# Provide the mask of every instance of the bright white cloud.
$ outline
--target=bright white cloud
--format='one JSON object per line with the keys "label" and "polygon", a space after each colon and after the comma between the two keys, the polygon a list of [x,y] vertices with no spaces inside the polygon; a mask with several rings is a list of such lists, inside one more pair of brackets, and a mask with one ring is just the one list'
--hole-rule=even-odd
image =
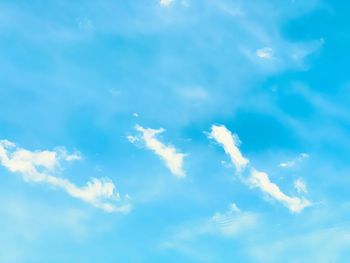
{"label": "bright white cloud", "polygon": [[256,56],[263,59],[271,59],[273,56],[273,49],[269,47],[266,47],[256,50]]}
{"label": "bright white cloud", "polygon": [[294,186],[298,193],[304,193],[306,194],[308,192],[306,184],[304,180],[300,178],[296,179],[294,182]]}
{"label": "bright white cloud", "polygon": [[293,161],[287,161],[289,162],[284,162],[280,163],[280,167],[284,168],[288,168],[293,167],[295,166],[295,162]]}
{"label": "bright white cloud", "polygon": [[136,125],[136,130],[141,133],[140,138],[132,136],[128,138],[130,142],[134,142],[141,139],[145,142],[146,147],[153,151],[157,155],[163,160],[173,175],[177,177],[184,177],[186,176],[185,172],[183,168],[184,162],[184,158],[186,155],[180,152],[171,145],[165,145],[155,137],[164,131],[164,129],[158,129],[144,128],[139,125]]}
{"label": "bright white cloud", "polygon": [[305,207],[310,206],[311,202],[303,198],[295,197],[291,197],[282,192],[276,184],[271,182],[269,178],[267,173],[258,171],[252,168],[251,172],[250,177],[248,181],[251,186],[256,187],[260,189],[271,197],[285,205],[291,212],[296,213],[302,211]]}
{"label": "bright white cloud", "polygon": [[175,0],[160,0],[160,5],[163,6],[170,6],[173,2]]}
{"label": "bright white cloud", "polygon": [[238,148],[238,146],[240,142],[237,136],[232,134],[225,126],[222,126],[212,125],[211,130],[209,137],[213,139],[217,142],[223,147],[225,151],[230,157],[232,162],[235,166],[238,171],[240,171],[246,167],[249,162],[244,156],[243,158],[243,156]]}
{"label": "bright white cloud", "polygon": [[79,154],[68,154],[62,147],[56,151],[31,151],[17,147],[14,143],[3,139],[0,143],[0,161],[1,165],[11,172],[20,174],[26,182],[31,182],[45,184],[61,189],[73,197],[80,199],[107,212],[126,212],[130,209],[129,205],[118,206],[115,204],[121,200],[119,193],[116,190],[116,188],[112,181],[108,179],[99,179],[95,178],[90,181],[83,187],[78,187],[67,179],[55,176],[55,175],[60,169],[62,161],[70,161],[77,160],[81,158]]}
{"label": "bright white cloud", "polygon": [[56,151],[60,154],[58,154],[61,158],[62,159],[69,162],[79,160],[83,159],[82,158],[81,153],[77,152],[72,153],[74,154],[69,154],[66,150],[65,148],[60,147],[59,149],[58,147]]}
{"label": "bright white cloud", "polygon": [[244,171],[248,171],[248,178],[244,181],[251,187],[255,187],[260,189],[266,194],[276,200],[280,202],[288,208],[291,212],[296,213],[300,212],[307,206],[311,205],[310,201],[303,198],[295,197],[291,197],[282,192],[276,184],[271,182],[267,173],[258,171],[253,167],[248,167],[249,160],[244,157],[240,151],[238,147],[238,137],[230,132],[225,126],[221,126],[213,125],[211,128],[211,132],[208,136],[213,139],[221,145],[229,156],[239,172]]}

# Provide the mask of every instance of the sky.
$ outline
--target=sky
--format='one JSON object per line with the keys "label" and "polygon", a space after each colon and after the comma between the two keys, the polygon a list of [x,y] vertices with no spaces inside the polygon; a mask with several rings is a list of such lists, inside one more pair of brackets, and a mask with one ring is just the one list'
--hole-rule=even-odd
{"label": "sky", "polygon": [[338,0],[128,0],[75,1],[61,0],[45,1],[1,0],[0,8],[0,263],[53,263],[72,262],[95,263],[214,263],[245,262],[259,263],[350,262],[350,108],[350,18],[348,14],[350,3]]}

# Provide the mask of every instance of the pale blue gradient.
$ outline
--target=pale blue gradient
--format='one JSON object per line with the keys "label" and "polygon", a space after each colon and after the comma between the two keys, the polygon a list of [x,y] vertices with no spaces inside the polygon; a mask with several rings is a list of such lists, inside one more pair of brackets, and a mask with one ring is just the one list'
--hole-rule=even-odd
{"label": "pale blue gradient", "polygon": [[[167,7],[161,6],[157,0],[49,1],[2,0],[0,6],[0,139],[8,139],[29,150],[51,150],[58,146],[81,152],[83,159],[62,167],[62,175],[80,186],[93,177],[108,177],[115,183],[121,195],[129,194],[133,209],[128,213],[106,213],[47,185],[24,182],[19,176],[0,167],[0,263],[102,262],[106,263],[263,262],[316,262],[321,263],[350,262],[350,164],[350,62],[350,3],[338,0],[270,0],[249,1],[229,0],[175,0]],[[212,124],[224,125],[239,137],[242,143],[240,149],[254,167],[269,174],[270,178],[288,195],[298,195],[292,184],[300,177],[306,182],[308,190],[306,196],[313,204],[296,215],[255,188],[251,189],[239,180],[223,149],[207,137]],[[187,177],[180,179],[172,175],[162,160],[143,145],[129,143],[127,136],[136,134],[135,124],[154,129],[165,128],[159,139],[186,154],[184,165]],[[214,214],[227,215],[232,202],[242,211],[232,216],[238,229],[228,234],[212,222]],[[303,152],[310,156],[288,168],[280,167],[280,163],[296,159]],[[273,50],[269,57],[259,57],[255,51],[266,48]]]}

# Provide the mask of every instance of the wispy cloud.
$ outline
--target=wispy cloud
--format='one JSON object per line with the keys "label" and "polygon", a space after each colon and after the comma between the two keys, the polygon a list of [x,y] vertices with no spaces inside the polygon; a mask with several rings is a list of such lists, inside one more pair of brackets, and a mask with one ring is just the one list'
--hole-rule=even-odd
{"label": "wispy cloud", "polygon": [[302,152],[299,156],[289,161],[283,162],[281,162],[279,166],[283,168],[290,168],[295,166],[300,163],[304,160],[308,158],[309,158],[309,154],[303,153]]}
{"label": "wispy cloud", "polygon": [[170,6],[173,2],[175,0],[160,0],[160,5],[163,6]]}
{"label": "wispy cloud", "polygon": [[[347,262],[348,249],[350,245],[350,230],[348,226],[336,226],[332,227],[315,229],[309,229],[300,233],[294,234],[290,236],[269,241],[251,246],[248,250],[252,257],[253,262],[269,263],[270,262],[280,262],[281,258],[283,258],[285,262],[300,262],[301,257],[304,262]],[[297,253],[291,253],[291,251],[297,251]]]}
{"label": "wispy cloud", "polygon": [[211,132],[208,136],[213,139],[217,142],[223,147],[225,151],[230,157],[232,162],[236,168],[238,172],[247,172],[249,178],[243,178],[245,183],[247,183],[250,187],[254,187],[258,188],[263,192],[274,199],[280,202],[287,207],[290,211],[294,213],[298,213],[311,204],[307,199],[296,197],[292,197],[287,195],[280,190],[279,186],[271,181],[267,173],[256,170],[252,165],[248,166],[249,160],[244,157],[238,148],[238,144],[239,140],[237,136],[231,133],[225,126],[221,126],[213,125],[211,128]]}
{"label": "wispy cloud", "polygon": [[222,212],[218,212],[211,216],[196,220],[177,227],[173,230],[173,234],[160,244],[160,248],[168,250],[173,250],[185,254],[202,262],[216,261],[215,259],[209,260],[212,256],[209,251],[204,251],[201,249],[196,248],[195,244],[203,237],[217,237],[229,239],[233,239],[244,238],[245,234],[249,236],[259,225],[259,215],[251,212],[241,212],[235,204],[231,204],[228,210]]}
{"label": "wispy cloud", "polygon": [[103,210],[107,212],[125,212],[129,211],[130,207],[128,204],[118,206],[117,203],[121,201],[120,195],[116,190],[114,183],[109,179],[105,178],[101,179],[94,178],[90,181],[87,182],[85,186],[79,187],[65,178],[55,176],[59,171],[63,162],[73,161],[81,158],[79,154],[68,154],[65,149],[60,148],[55,151],[31,151],[17,147],[16,144],[7,140],[2,140],[0,143],[0,163],[10,172],[20,174],[26,182],[45,184],[61,189],[70,195]]}
{"label": "wispy cloud", "polygon": [[235,203],[231,203],[227,211],[222,212],[218,212],[210,217],[199,220],[190,223],[180,227],[176,232],[169,243],[176,244],[180,243],[181,241],[185,241],[192,240],[204,235],[215,235],[224,237],[229,238],[235,238],[240,234],[254,228],[258,223],[258,215],[254,213],[248,212],[243,212],[239,209]]}
{"label": "wispy cloud", "polygon": [[248,212],[243,212],[239,209],[235,203],[232,203],[229,207],[228,211],[221,213],[216,213],[211,219],[213,226],[213,230],[218,233],[224,236],[230,237],[235,236],[239,233],[255,227],[257,223],[258,218],[256,214]]}
{"label": "wispy cloud", "polygon": [[261,58],[264,59],[271,59],[273,56],[273,49],[269,47],[266,47],[256,50],[256,56]]}
{"label": "wispy cloud", "polygon": [[294,182],[294,186],[298,193],[306,193],[308,192],[306,184],[304,180],[300,178],[296,179]]}
{"label": "wispy cloud", "polygon": [[80,17],[76,19],[79,29],[86,32],[91,32],[95,31],[95,27],[93,23],[90,19],[86,18],[84,18]]}
{"label": "wispy cloud", "polygon": [[186,174],[183,168],[184,164],[184,160],[185,154],[178,151],[175,147],[171,145],[167,145],[161,142],[161,141],[155,137],[165,131],[163,128],[159,129],[144,128],[139,125],[134,126],[139,133],[140,131],[140,136],[129,136],[127,137],[130,142],[134,143],[140,140],[144,142],[146,147],[151,150],[163,160],[173,175],[177,177],[185,177]]}

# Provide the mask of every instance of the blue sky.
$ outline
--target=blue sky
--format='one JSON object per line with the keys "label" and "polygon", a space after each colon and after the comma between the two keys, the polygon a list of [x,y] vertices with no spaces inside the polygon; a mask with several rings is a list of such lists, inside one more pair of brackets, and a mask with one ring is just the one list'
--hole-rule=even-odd
{"label": "blue sky", "polygon": [[125,263],[246,262],[268,263],[273,262],[350,262],[350,228],[349,221],[350,195],[349,159],[350,153],[350,66],[349,4],[345,1],[307,0],[258,1],[228,0],[163,0],[41,1],[3,0],[0,4],[0,215],[0,263],[85,262]]}

